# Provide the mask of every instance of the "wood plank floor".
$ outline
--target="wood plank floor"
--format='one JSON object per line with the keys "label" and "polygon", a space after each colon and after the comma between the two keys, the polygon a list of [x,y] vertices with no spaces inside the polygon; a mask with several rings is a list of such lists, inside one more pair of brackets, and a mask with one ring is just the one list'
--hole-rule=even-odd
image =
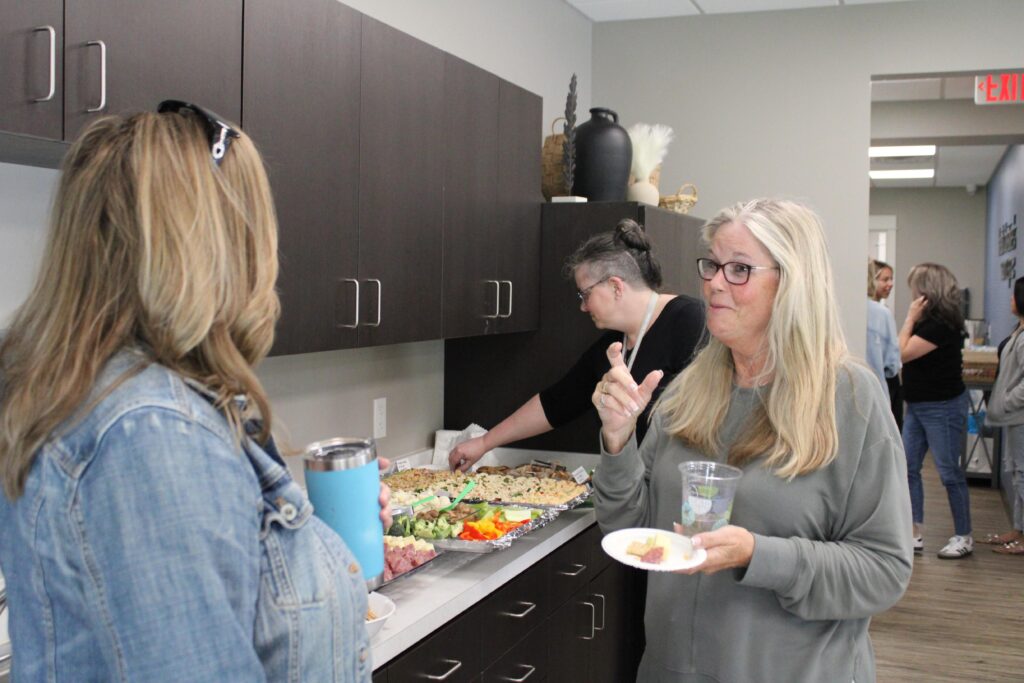
{"label": "wood plank floor", "polygon": [[[872,620],[870,631],[877,658],[877,679],[881,683],[1024,681],[1024,556],[1004,556],[992,553],[991,546],[976,544],[973,556],[960,560],[940,560],[935,555],[952,533],[952,521],[945,493],[929,456],[925,469],[925,553],[916,557],[911,585],[899,604]],[[974,539],[983,538],[989,533],[1006,531],[1011,527],[998,490],[971,486],[970,493]]]}

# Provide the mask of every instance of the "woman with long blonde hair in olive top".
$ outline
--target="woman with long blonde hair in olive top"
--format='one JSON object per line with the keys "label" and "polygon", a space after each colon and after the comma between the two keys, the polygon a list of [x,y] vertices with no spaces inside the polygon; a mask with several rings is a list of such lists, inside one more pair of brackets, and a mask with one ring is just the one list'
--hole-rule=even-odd
{"label": "woman with long blonde hair in olive top", "polygon": [[707,307],[708,344],[669,387],[655,406],[648,436],[640,445],[635,438],[636,419],[661,377],[655,371],[636,384],[626,371],[617,347],[607,351],[612,367],[591,395],[602,421],[602,459],[594,475],[596,515],[603,531],[644,526],[668,530],[680,519],[681,489],[678,465],[691,460],[721,460],[743,469],[729,525],[693,536],[693,545],[707,550],[707,560],[685,573],[650,572],[645,612],[646,649],[637,680],[703,683],[874,681],[874,660],[868,632],[870,617],[893,606],[909,584],[912,567],[905,463],[898,433],[877,380],[866,366],[850,361],[837,314],[829,259],[819,218],[805,206],[784,200],[760,199],[724,209],[703,227],[708,253],[696,263]]}
{"label": "woman with long blonde hair in olive top", "polygon": [[954,534],[938,553],[940,559],[959,559],[973,553],[973,543],[969,496],[965,475],[959,463],[968,408],[968,396],[962,378],[962,350],[965,334],[960,292],[955,276],[946,266],[923,262],[912,269],[908,277],[912,300],[906,319],[898,335],[903,367],[904,395],[907,405],[902,436],[907,460],[909,488],[913,511],[913,536],[915,553],[923,550],[924,494],[921,473],[924,457],[930,449],[941,480],[945,488],[954,523]]}
{"label": "woman with long blonde hair in olive top", "polygon": [[361,571],[341,539],[318,519],[273,445],[270,403],[253,369],[271,347],[279,306],[274,287],[277,275],[277,227],[267,176],[252,140],[228,122],[195,105],[169,100],[157,112],[99,118],[82,133],[64,160],[41,272],[0,347],[0,474],[0,563],[9,597],[14,681],[322,681],[371,681],[372,663],[364,621],[367,599]]}

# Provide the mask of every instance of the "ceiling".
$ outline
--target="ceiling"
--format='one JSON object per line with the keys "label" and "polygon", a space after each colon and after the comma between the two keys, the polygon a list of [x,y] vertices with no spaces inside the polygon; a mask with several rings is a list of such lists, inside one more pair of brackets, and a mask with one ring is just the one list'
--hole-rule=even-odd
{"label": "ceiling", "polygon": [[[929,0],[565,0],[594,22],[604,22],[717,14],[805,9],[914,1],[923,2]],[[922,187],[962,187],[973,193],[974,188],[986,186],[1007,145],[938,145],[935,157],[871,159],[871,170],[915,168],[935,168],[935,178],[904,180],[870,180],[871,187],[881,188]],[[972,76],[894,80],[881,80],[872,82],[872,102],[889,102],[973,100],[974,85]]]}
{"label": "ceiling", "polygon": [[570,4],[594,22],[616,21],[709,14],[752,12],[873,4],[888,2],[904,2],[910,0],[566,0]]}

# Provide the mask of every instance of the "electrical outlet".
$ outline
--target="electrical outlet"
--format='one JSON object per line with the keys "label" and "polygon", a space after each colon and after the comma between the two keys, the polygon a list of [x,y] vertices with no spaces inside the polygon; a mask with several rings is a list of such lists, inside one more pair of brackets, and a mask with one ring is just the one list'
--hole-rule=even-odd
{"label": "electrical outlet", "polygon": [[386,398],[378,398],[373,400],[373,438],[378,439],[386,437],[387,429],[387,409]]}

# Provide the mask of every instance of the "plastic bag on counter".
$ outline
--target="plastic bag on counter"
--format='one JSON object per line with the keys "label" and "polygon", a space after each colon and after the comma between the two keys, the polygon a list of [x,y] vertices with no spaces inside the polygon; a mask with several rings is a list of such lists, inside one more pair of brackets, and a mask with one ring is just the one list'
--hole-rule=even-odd
{"label": "plastic bag on counter", "polygon": [[[432,463],[435,468],[448,468],[448,458],[451,451],[458,445],[471,439],[484,435],[488,431],[474,422],[462,431],[448,430],[436,430],[435,435],[435,440]],[[494,465],[498,463],[493,451],[488,451],[482,456],[476,465]]]}

